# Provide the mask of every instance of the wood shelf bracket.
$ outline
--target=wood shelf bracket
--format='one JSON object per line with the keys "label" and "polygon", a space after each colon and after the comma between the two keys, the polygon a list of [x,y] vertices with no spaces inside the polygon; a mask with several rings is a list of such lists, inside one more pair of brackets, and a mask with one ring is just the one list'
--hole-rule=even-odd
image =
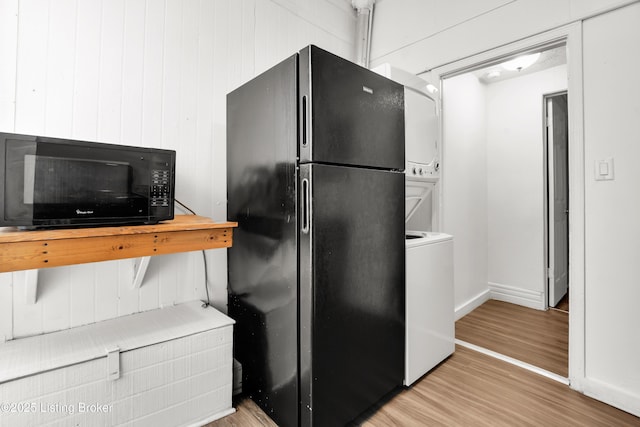
{"label": "wood shelf bracket", "polygon": [[24,273],[25,300],[25,303],[32,305],[36,303],[37,301],[38,281],[39,269],[33,269],[29,270],[25,270]]}
{"label": "wood shelf bracket", "polygon": [[139,289],[142,285],[143,281],[150,262],[151,256],[146,256],[134,259],[134,272],[133,289]]}
{"label": "wood shelf bracket", "polygon": [[[29,270],[24,270],[23,272],[25,296],[25,303],[32,305],[37,302],[38,283],[39,273],[39,269],[33,269]],[[134,259],[134,278],[132,286],[135,290],[141,287],[149,265],[151,257],[150,256],[146,256]]]}

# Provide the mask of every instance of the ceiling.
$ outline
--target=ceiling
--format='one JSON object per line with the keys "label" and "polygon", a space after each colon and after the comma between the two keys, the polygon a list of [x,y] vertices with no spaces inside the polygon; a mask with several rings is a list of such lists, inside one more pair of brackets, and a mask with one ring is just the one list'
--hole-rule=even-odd
{"label": "ceiling", "polygon": [[[482,83],[489,84],[524,75],[540,71],[560,65],[566,64],[566,46],[562,45],[557,47],[542,51],[539,60],[529,67],[520,71],[509,71],[500,66],[500,63],[474,71],[473,73]],[[486,76],[493,71],[500,71],[500,76],[490,78]],[[508,58],[501,62],[505,62],[513,58]]]}

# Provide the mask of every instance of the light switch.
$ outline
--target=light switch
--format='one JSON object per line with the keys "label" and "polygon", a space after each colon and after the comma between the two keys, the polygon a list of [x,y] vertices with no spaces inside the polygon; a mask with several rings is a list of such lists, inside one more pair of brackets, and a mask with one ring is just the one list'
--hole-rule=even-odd
{"label": "light switch", "polygon": [[602,160],[596,160],[595,165],[595,180],[613,180],[614,178],[613,159],[614,158],[610,157]]}
{"label": "light switch", "polygon": [[599,174],[600,176],[604,176],[608,175],[609,171],[609,167],[608,163],[604,162],[600,162],[599,165]]}

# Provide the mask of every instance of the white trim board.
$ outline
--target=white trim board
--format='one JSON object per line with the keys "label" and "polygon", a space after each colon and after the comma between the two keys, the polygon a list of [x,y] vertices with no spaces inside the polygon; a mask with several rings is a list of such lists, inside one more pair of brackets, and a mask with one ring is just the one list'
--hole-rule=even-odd
{"label": "white trim board", "polygon": [[490,282],[488,282],[490,298],[492,299],[512,303],[534,309],[539,310],[545,310],[546,308],[544,292],[529,290],[501,284]]}
{"label": "white trim board", "polygon": [[610,405],[634,415],[640,414],[640,396],[632,394],[625,390],[615,387],[611,385],[589,377],[582,382],[582,392],[586,395],[597,400],[605,402]]}
{"label": "white trim board", "polygon": [[230,409],[217,413],[212,416],[200,421],[196,423],[191,424],[187,427],[200,427],[205,426],[205,425],[220,419],[224,417],[232,414],[236,412],[236,408],[230,408]]}
{"label": "white trim board", "polygon": [[468,300],[462,304],[455,308],[455,322],[468,314],[477,308],[490,299],[490,291],[491,290],[487,289],[476,296]]}

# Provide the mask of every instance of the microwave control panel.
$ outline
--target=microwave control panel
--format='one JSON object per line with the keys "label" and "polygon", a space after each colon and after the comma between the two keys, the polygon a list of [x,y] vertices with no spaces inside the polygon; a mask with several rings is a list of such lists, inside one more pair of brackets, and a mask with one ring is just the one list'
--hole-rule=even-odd
{"label": "microwave control panel", "polygon": [[150,207],[168,207],[170,202],[170,192],[171,172],[167,169],[153,169],[151,172],[151,194]]}

